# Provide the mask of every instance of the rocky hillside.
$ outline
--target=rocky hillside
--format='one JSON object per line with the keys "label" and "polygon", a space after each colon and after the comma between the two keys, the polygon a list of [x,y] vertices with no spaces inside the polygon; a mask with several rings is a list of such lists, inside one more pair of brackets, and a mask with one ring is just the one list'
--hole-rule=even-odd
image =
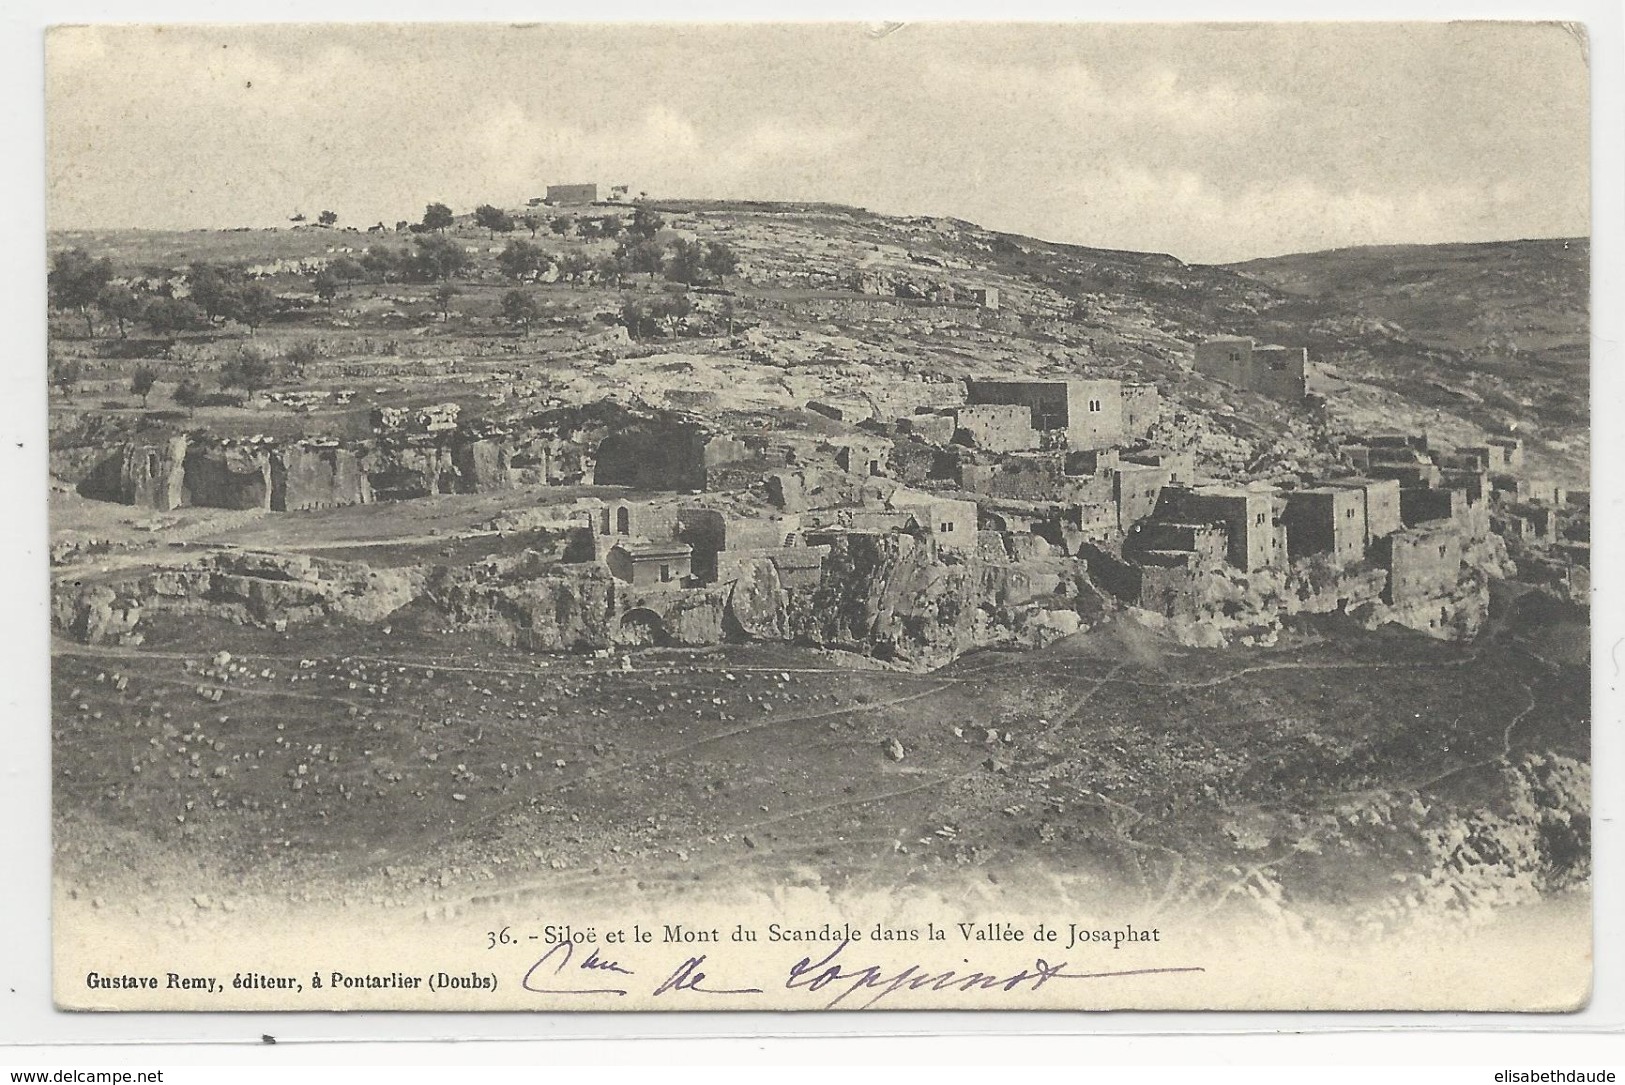
{"label": "rocky hillside", "polygon": [[1229,269],[1285,293],[1271,309],[1276,320],[1299,320],[1309,345],[1343,377],[1391,390],[1414,403],[1490,426],[1517,425],[1545,455],[1545,468],[1578,484],[1586,477],[1589,416],[1589,239],[1575,238],[1444,245],[1370,247],[1291,255],[1231,265]]}
{"label": "rocky hillside", "polygon": [[[1088,248],[990,231],[956,218],[883,216],[836,205],[664,200],[639,209],[660,218],[654,243],[724,244],[738,256],[737,271],[691,295],[687,314],[640,330],[621,327],[628,303],[654,304],[679,285],[635,270],[607,278],[594,268],[621,244],[587,223],[634,219],[631,207],[586,207],[534,235],[496,235],[463,218],[445,233],[467,253],[448,303],[435,302],[436,285],[391,271],[422,237],[308,229],[189,233],[83,232],[52,236],[52,249],[76,246],[111,259],[119,276],[172,283],[195,261],[238,265],[275,290],[282,309],[251,337],[231,334],[229,324],[150,339],[140,329],[85,338],[78,313],[57,313],[52,350],[84,361],[86,389],[122,391],[131,368],[146,359],[160,368],[159,405],[170,380],[209,375],[247,349],[274,356],[304,350],[298,387],[360,387],[350,415],[322,407],[283,419],[273,404],[246,414],[206,407],[187,416],[212,432],[351,432],[362,426],[374,374],[414,375],[396,395],[464,400],[465,417],[478,406],[477,381],[506,381],[509,403],[529,395],[575,403],[622,392],[700,414],[797,408],[818,397],[848,397],[907,414],[924,384],[951,384],[970,374],[1115,376],[1157,382],[1173,407],[1159,440],[1195,450],[1216,475],[1247,478],[1319,469],[1337,433],[1406,427],[1464,443],[1515,424],[1526,440],[1533,469],[1583,487],[1588,461],[1588,244],[1584,239],[1358,249],[1288,256],[1227,267],[1188,265],[1169,255]],[[1214,334],[1243,334],[1311,350],[1311,389],[1326,396],[1324,414],[1289,409],[1198,376],[1188,369],[1194,343]],[[503,315],[502,250],[521,241],[546,251],[548,265],[533,283],[542,311],[521,330]],[[335,296],[317,296],[318,270],[337,261],[351,265]],[[975,301],[989,287],[1000,294],[997,310]],[[675,383],[667,364],[687,365],[691,375]],[[62,394],[58,411],[79,403]]]}

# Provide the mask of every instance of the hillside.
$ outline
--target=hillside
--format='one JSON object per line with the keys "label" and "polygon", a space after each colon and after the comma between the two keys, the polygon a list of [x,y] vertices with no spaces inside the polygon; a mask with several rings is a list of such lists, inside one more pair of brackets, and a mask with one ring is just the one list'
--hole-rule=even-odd
{"label": "hillside", "polygon": [[[130,896],[164,898],[185,868],[229,875],[249,898],[283,893],[446,916],[498,891],[607,893],[720,879],[884,887],[961,870],[988,882],[1078,872],[1152,907],[1174,901],[1293,923],[1332,907],[1357,931],[1436,911],[1459,917],[1570,890],[1586,879],[1588,510],[1538,477],[1583,484],[1586,457],[1584,261],[1561,241],[1311,254],[1229,268],[1002,234],[957,219],[889,217],[835,205],[671,201],[462,216],[443,227],[53,235],[52,250],[83,249],[114,288],[79,306],[59,288],[51,323],[57,849],[73,878],[111,878],[100,855],[129,855]],[[1277,400],[1195,371],[1196,344],[1227,333],[1309,350],[1308,390]],[[1071,419],[1054,426],[1052,401],[974,400],[970,377],[1015,381],[1061,391]],[[1528,464],[1489,461],[1517,442],[1485,443],[1517,421]],[[1115,435],[1089,431],[1106,402],[1120,410]]]}
{"label": "hillside", "polygon": [[1547,469],[1560,477],[1585,478],[1589,416],[1589,240],[1580,238],[1461,244],[1356,248],[1284,256],[1230,265],[1228,269],[1291,296],[1273,310],[1279,318],[1298,318],[1315,334],[1312,348],[1341,375],[1391,389],[1409,400],[1489,426],[1513,424],[1544,447]]}
{"label": "hillside", "polygon": [[[1093,249],[998,233],[956,219],[887,217],[840,206],[670,201],[645,206],[664,219],[660,241],[725,242],[740,256],[737,278],[694,297],[693,314],[623,353],[698,354],[710,375],[685,396],[640,388],[671,407],[710,410],[798,408],[818,396],[883,400],[900,382],[953,381],[968,375],[1110,376],[1155,382],[1180,409],[1159,439],[1195,451],[1219,478],[1320,470],[1337,434],[1408,428],[1466,444],[1517,423],[1535,467],[1570,485],[1583,485],[1588,457],[1583,243],[1533,242],[1307,254],[1227,268],[1189,265],[1167,255]],[[296,229],[207,232],[74,232],[51,237],[52,250],[73,246],[111,258],[119,274],[152,283],[200,261],[247,267],[276,290],[284,306],[256,336],[268,352],[311,340],[325,363],[304,369],[307,382],[355,355],[501,356],[487,379],[528,379],[571,399],[626,387],[630,365],[597,374],[582,345],[616,324],[627,298],[664,296],[656,277],[632,273],[612,283],[590,273],[566,283],[559,267],[573,257],[590,262],[615,250],[616,242],[579,231],[495,234],[464,218],[448,234],[470,253],[448,312],[435,314],[434,287],[385,272],[344,283],[333,302],[319,304],[310,275],[324,262],[406,250],[412,238],[395,231]],[[1315,418],[1195,375],[1188,368],[1194,342],[1224,332],[1311,349],[1311,389],[1327,396],[1324,414]],[[216,366],[240,346],[210,329],[171,338],[85,341],[72,315],[58,314],[53,346],[116,386],[135,358]],[[502,316],[498,256],[514,237],[544,249],[555,270],[537,283],[545,312],[522,336]],[[351,431],[364,410],[360,399],[348,422],[317,413],[296,419],[300,431]],[[1003,295],[998,313],[941,301],[987,286]],[[211,427],[276,427],[276,409],[243,417],[215,411]],[[629,214],[630,208],[602,206],[566,218]],[[453,391],[419,384],[417,399]]]}

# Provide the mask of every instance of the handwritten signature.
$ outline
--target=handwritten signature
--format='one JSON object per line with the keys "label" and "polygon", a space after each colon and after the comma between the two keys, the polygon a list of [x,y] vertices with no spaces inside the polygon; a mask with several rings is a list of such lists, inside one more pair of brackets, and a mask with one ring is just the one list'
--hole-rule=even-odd
{"label": "handwritten signature", "polygon": [[[843,956],[851,943],[847,939],[817,961],[805,956],[789,967],[783,986],[791,991],[835,992],[822,1008],[831,1009],[854,997],[853,1008],[868,1008],[900,990],[967,993],[993,991],[1008,993],[1036,991],[1052,981],[1085,980],[1204,972],[1199,966],[1145,968],[1104,971],[1067,971],[1069,961],[1052,963],[1038,957],[1031,966],[1004,975],[972,969],[934,971],[916,962],[890,974],[880,964],[849,964]],[[610,977],[635,976],[637,971],[600,955],[595,947],[577,964],[577,947],[567,940],[554,943],[526,972],[520,986],[536,994],[626,996],[630,987],[593,986],[599,983],[628,982]],[[652,988],[652,997],[681,993],[715,996],[733,996],[763,993],[761,988],[722,986],[703,970],[708,955],[689,956]]]}
{"label": "handwritten signature", "polygon": [[869,1008],[900,989],[961,992],[998,991],[1013,993],[1024,989],[1035,991],[1052,981],[1098,979],[1153,975],[1204,972],[1203,968],[1195,966],[1130,969],[1095,972],[1067,972],[1068,962],[1050,963],[1038,957],[1032,967],[1002,976],[977,970],[969,971],[946,970],[934,973],[920,964],[911,964],[889,977],[880,965],[845,967],[836,961],[851,943],[845,939],[817,962],[805,957],[790,968],[785,987],[816,992],[840,984],[839,992],[823,1008],[833,1008],[857,992],[873,990],[874,994],[858,1008]]}
{"label": "handwritten signature", "polygon": [[[627,988],[579,986],[543,986],[539,984],[567,984],[572,975],[580,973],[634,976],[636,972],[613,960],[600,957],[595,947],[580,963],[570,968],[576,950],[568,940],[554,943],[527,971],[521,984],[524,989],[538,994],[605,994],[623,996],[629,993]],[[761,988],[727,988],[708,985],[706,973],[699,967],[706,962],[706,955],[688,958],[660,982],[651,993],[656,997],[670,993],[690,993],[708,995],[760,994]],[[588,982],[585,977],[575,976],[578,982]]]}

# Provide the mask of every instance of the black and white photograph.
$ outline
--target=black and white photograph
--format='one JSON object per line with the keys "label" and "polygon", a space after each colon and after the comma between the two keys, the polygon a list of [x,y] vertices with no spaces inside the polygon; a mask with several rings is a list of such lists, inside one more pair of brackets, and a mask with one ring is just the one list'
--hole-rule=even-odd
{"label": "black and white photograph", "polygon": [[1582,1010],[1592,989],[1590,82],[1586,29],[1561,23],[637,23],[54,26],[45,37],[53,997],[63,1010]]}

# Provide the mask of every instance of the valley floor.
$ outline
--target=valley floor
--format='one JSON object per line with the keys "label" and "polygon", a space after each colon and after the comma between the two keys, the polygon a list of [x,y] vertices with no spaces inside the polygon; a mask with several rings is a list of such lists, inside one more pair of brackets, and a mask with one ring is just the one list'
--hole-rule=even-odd
{"label": "valley floor", "polygon": [[53,672],[57,878],[73,895],[186,921],[198,910],[280,900],[447,915],[488,899],[599,899],[712,884],[807,885],[859,891],[961,878],[1010,883],[1084,873],[1140,905],[1195,905],[1248,912],[1264,905],[1384,924],[1430,910],[1463,915],[1584,885],[1589,841],[1589,679],[1584,618],[1529,598],[1472,646],[1328,625],[1298,628],[1272,649],[1191,650],[1168,644],[1125,617],[1031,653],[977,653],[930,674],[899,672],[850,654],[775,644],[569,656],[520,653],[468,632],[446,637],[434,613],[409,607],[384,624],[304,626],[283,634],[210,620],[155,621],[136,649],[55,643]]}

